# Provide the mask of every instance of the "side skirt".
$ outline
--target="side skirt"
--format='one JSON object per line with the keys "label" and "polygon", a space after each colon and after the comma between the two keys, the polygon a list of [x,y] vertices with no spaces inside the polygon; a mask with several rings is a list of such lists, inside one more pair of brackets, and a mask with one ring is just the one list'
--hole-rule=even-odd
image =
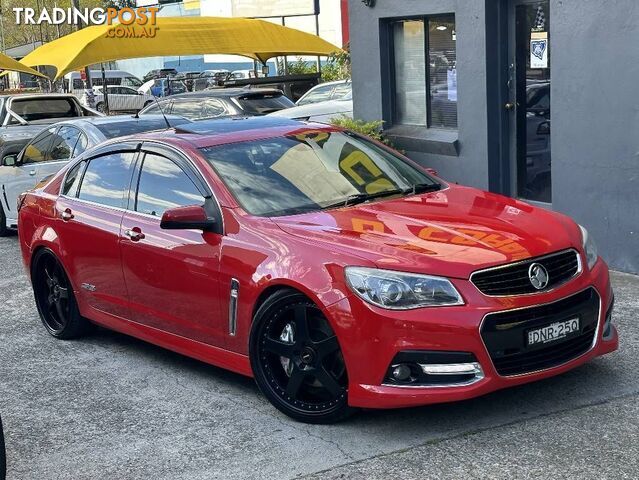
{"label": "side skirt", "polygon": [[253,377],[250,361],[248,356],[233,352],[217,347],[134,322],[129,320],[92,309],[82,305],[83,315],[87,310],[91,311],[91,316],[85,315],[91,321],[106,328],[122,333],[200,361],[250,377]]}

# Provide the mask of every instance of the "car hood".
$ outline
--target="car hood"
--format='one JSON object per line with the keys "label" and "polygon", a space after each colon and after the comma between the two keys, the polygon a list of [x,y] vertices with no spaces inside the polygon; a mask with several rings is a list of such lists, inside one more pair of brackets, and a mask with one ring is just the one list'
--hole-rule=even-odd
{"label": "car hood", "polygon": [[466,187],[452,186],[438,192],[377,201],[356,206],[271,219],[285,232],[361,258],[373,262],[380,268],[461,278],[467,278],[476,270],[541,255],[571,247],[577,247],[580,240],[578,226],[566,216],[535,207],[520,201]]}
{"label": "car hood", "polygon": [[293,107],[277,111],[269,114],[269,115],[280,116],[288,118],[298,118],[322,115],[327,115],[352,112],[353,108],[352,100],[332,100],[330,101],[320,102],[306,105]]}

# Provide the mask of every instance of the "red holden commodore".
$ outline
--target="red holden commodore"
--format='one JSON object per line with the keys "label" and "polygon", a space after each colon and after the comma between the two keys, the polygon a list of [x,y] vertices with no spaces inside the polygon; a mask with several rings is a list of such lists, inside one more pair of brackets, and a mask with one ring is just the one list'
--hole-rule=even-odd
{"label": "red holden commodore", "polygon": [[80,337],[94,323],[254,378],[261,391],[281,412],[301,421],[319,423],[339,421],[360,408],[395,408],[466,399],[504,388],[560,374],[619,347],[617,333],[611,322],[613,298],[608,271],[586,230],[567,217],[509,198],[444,182],[413,161],[370,139],[330,126],[265,117],[201,122],[167,131],[111,141],[84,153],[45,185],[21,196],[19,207],[20,245],[44,327],[57,339]]}

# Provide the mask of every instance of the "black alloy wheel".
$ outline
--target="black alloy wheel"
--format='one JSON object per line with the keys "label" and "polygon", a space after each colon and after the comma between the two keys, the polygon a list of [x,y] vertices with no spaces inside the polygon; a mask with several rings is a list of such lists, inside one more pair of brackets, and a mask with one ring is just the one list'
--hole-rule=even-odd
{"label": "black alloy wheel", "polygon": [[305,296],[292,290],[281,290],[271,297],[260,307],[254,319],[250,342],[250,355],[253,372],[259,388],[274,406],[287,415],[297,420],[309,423],[334,423],[351,415],[356,410],[348,406],[348,378],[344,360],[337,337],[319,308]]}
{"label": "black alloy wheel", "polygon": [[48,250],[40,250],[33,259],[34,266],[32,280],[36,303],[42,322],[49,333],[56,338],[65,339],[75,338],[82,335],[88,331],[90,323],[80,315],[71,284],[62,266],[53,253]]}

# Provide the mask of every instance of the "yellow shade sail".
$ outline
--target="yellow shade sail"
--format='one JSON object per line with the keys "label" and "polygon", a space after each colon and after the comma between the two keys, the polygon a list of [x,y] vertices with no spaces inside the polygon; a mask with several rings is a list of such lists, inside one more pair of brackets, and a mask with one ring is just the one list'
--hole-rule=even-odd
{"label": "yellow shade sail", "polygon": [[13,71],[25,73],[44,77],[44,75],[22,63],[17,61],[10,57],[0,53],[0,72],[9,71]]}
{"label": "yellow shade sail", "polygon": [[208,17],[158,17],[154,36],[149,36],[152,25],[101,25],[88,27],[41,46],[25,57],[23,63],[30,66],[49,65],[57,68],[56,79],[67,73],[92,64],[125,59],[160,56],[173,56],[211,54],[232,54],[244,56],[264,62],[273,56],[296,55],[327,56],[339,51],[338,47],[315,35],[261,20],[240,18]]}

